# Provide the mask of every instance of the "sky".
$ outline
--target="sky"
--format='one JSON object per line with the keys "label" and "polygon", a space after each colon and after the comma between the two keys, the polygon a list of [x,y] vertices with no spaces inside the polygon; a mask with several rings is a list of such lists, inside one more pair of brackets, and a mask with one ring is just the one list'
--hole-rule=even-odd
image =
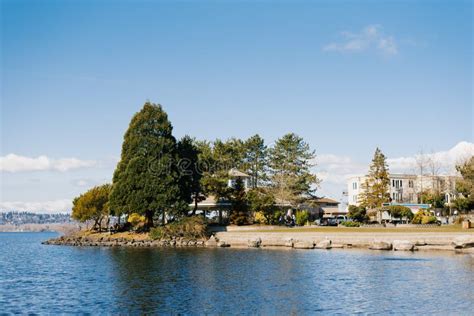
{"label": "sky", "polygon": [[441,158],[444,172],[452,172],[453,164],[465,156],[474,154],[473,73],[473,3],[469,1],[115,1],[50,1],[1,0],[1,94],[0,209],[28,209],[36,211],[69,210],[73,197],[95,185],[110,181],[120,153],[124,133],[131,118],[147,101],[162,104],[174,127],[175,136],[191,135],[199,139],[245,138],[258,133],[270,144],[286,133],[294,132],[303,137],[317,153],[315,172],[323,181],[318,191],[320,195],[340,199],[347,175],[366,172],[376,146],[380,147],[389,160],[392,171],[412,172],[414,156],[422,150]]}

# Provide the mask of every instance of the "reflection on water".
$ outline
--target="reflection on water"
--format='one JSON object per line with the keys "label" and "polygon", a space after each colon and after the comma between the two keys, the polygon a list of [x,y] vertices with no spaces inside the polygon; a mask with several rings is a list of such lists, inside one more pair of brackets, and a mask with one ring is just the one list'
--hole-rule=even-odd
{"label": "reflection on water", "polygon": [[40,241],[53,236],[45,233],[0,234],[0,312],[37,313],[112,313],[127,314],[174,313],[199,314],[306,314],[321,312],[326,314],[343,313],[405,313],[466,314],[474,307],[474,294],[472,290],[474,279],[474,260],[471,256],[434,253],[375,252],[352,250],[345,251],[239,249],[137,249],[81,248],[41,245]]}

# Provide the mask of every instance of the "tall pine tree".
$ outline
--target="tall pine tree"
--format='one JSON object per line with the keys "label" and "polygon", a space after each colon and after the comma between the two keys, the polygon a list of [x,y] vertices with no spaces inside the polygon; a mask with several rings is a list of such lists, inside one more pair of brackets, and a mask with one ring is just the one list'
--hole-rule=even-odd
{"label": "tall pine tree", "polygon": [[257,134],[246,140],[245,145],[246,150],[245,159],[246,169],[250,176],[251,184],[252,188],[256,188],[260,185],[264,183],[268,180],[267,171],[268,150],[265,144],[263,139]]}
{"label": "tall pine tree", "polygon": [[279,202],[288,202],[294,206],[296,206],[314,193],[319,182],[315,174],[311,173],[311,169],[314,165],[313,160],[315,157],[315,153],[303,139],[296,134],[290,133],[277,140],[274,147],[270,151],[269,163],[271,170],[271,178],[274,195]]}
{"label": "tall pine tree", "polygon": [[380,208],[382,204],[390,201],[390,196],[389,189],[390,183],[388,166],[386,161],[386,157],[377,147],[365,181],[362,186],[363,190],[359,201],[362,206],[371,209]]}
{"label": "tall pine tree", "polygon": [[138,213],[146,216],[148,228],[153,226],[153,218],[155,214],[161,215],[164,223],[166,213],[172,213],[176,207],[184,204],[180,190],[179,182],[180,178],[176,165],[177,158],[176,141],[172,134],[172,126],[161,106],[146,102],[141,111],[135,114],[130,123],[129,127],[124,136],[124,141],[122,147],[121,159],[114,173],[112,190],[110,196],[110,209],[116,215]]}

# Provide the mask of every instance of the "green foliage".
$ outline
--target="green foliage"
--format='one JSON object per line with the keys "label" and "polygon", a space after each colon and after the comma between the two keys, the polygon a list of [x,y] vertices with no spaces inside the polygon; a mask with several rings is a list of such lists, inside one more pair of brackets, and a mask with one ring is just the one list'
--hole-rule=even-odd
{"label": "green foliage", "polygon": [[347,227],[360,227],[360,223],[359,222],[349,221],[345,221],[341,222],[341,225]]}
{"label": "green foliage", "polygon": [[172,126],[161,106],[146,102],[141,111],[135,114],[131,121],[128,129],[125,134],[122,148],[121,159],[114,173],[112,190],[110,196],[110,207],[114,214],[118,215],[133,212],[145,215],[148,227],[153,226],[153,216],[157,213],[162,215],[163,221],[165,212],[172,213],[181,211],[186,202],[181,194],[180,181],[180,176],[176,166],[177,156],[176,140],[172,135]]}
{"label": "green foliage", "polygon": [[234,188],[232,188],[231,199],[232,205],[232,209],[230,217],[230,223],[237,225],[245,225],[250,223],[249,219],[248,208],[245,189],[241,178],[237,178],[235,184]]}
{"label": "green foliage", "polygon": [[194,216],[190,217],[184,217],[177,221],[171,223],[165,226],[157,227],[150,229],[149,237],[155,240],[158,239],[169,239],[173,238],[182,237],[190,239],[201,239],[206,237],[207,233],[207,224],[204,219],[200,216]]}
{"label": "green foliage", "polygon": [[425,191],[421,193],[420,198],[424,203],[431,204],[431,208],[433,209],[437,209],[444,208],[445,206],[445,196],[442,194],[435,192],[427,191]]}
{"label": "green foliage", "polygon": [[94,220],[94,228],[100,227],[100,223],[103,217],[109,215],[109,196],[111,188],[111,184],[105,184],[100,186],[96,186],[73,200],[72,217],[80,222],[84,222],[88,220]]}
{"label": "green foliage", "polygon": [[199,158],[198,160],[199,150],[192,138],[188,136],[184,136],[177,144],[177,150],[179,159],[178,166],[180,178],[179,181],[180,190],[182,205],[183,213],[187,214],[188,205],[194,201],[195,207],[193,212],[195,213],[197,205],[199,202],[205,199],[205,197],[202,193],[201,182],[202,174],[198,168]]}
{"label": "green foliage", "polygon": [[285,212],[282,211],[277,209],[273,214],[271,218],[271,220],[270,224],[274,224],[279,223],[279,221],[280,217],[284,215]]}
{"label": "green foliage", "polygon": [[272,220],[272,217],[275,210],[275,201],[273,195],[269,191],[264,188],[254,188],[247,192],[246,198],[251,212],[259,212],[265,218],[265,222],[269,224]]}
{"label": "green foliage", "polygon": [[391,205],[386,207],[385,207],[381,210],[388,211],[392,218],[405,218],[411,221],[414,217],[414,215],[410,208],[400,205]]}
{"label": "green foliage", "polygon": [[462,179],[456,182],[456,190],[463,196],[455,200],[455,206],[458,210],[463,211],[468,211],[474,209],[474,156],[472,156],[464,163],[456,166],[457,171],[462,175]]}
{"label": "green foliage", "polygon": [[277,200],[287,202],[296,207],[302,200],[306,196],[311,196],[319,182],[318,178],[310,171],[313,166],[312,162],[315,157],[315,153],[302,138],[292,133],[285,135],[276,141],[275,146],[270,150],[269,163],[271,170],[271,183],[274,195]]}
{"label": "green foliage", "polygon": [[300,210],[296,212],[295,217],[296,225],[301,226],[303,226],[308,222],[309,218],[309,212],[306,210]]}
{"label": "green foliage", "polygon": [[386,162],[386,158],[379,148],[376,148],[375,154],[369,169],[368,175],[365,182],[363,185],[363,193],[361,194],[360,201],[361,205],[370,209],[381,207],[383,203],[391,201],[390,200],[389,188],[390,184],[388,167]]}
{"label": "green foliage", "polygon": [[246,169],[250,177],[251,187],[256,188],[260,185],[264,183],[268,180],[267,170],[268,156],[268,149],[266,145],[265,147],[264,140],[257,134],[256,134],[245,141],[244,145],[246,150],[244,161],[247,168]]}
{"label": "green foliage", "polygon": [[361,223],[368,221],[368,218],[366,208],[362,206],[349,205],[348,211],[348,217],[352,219],[354,221]]}

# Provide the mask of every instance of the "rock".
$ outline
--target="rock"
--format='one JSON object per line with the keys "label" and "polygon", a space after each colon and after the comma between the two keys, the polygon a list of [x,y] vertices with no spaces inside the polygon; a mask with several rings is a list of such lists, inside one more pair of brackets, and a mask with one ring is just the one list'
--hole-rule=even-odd
{"label": "rock", "polygon": [[393,243],[393,250],[398,251],[412,251],[417,250],[417,249],[413,243],[407,240],[394,240]]}
{"label": "rock", "polygon": [[255,248],[261,247],[260,246],[262,242],[260,238],[255,238],[257,239],[249,240],[248,241],[248,247]]}
{"label": "rock", "polygon": [[388,242],[380,241],[374,241],[369,247],[369,249],[374,250],[391,250],[392,248],[392,244]]}
{"label": "rock", "polygon": [[297,242],[296,241],[293,245],[293,248],[298,249],[313,249],[314,247],[314,246],[313,242],[301,241]]}
{"label": "rock", "polygon": [[230,247],[230,244],[229,244],[224,241],[219,241],[218,243],[218,247]]}
{"label": "rock", "polygon": [[332,241],[328,239],[326,239],[321,241],[316,244],[315,248],[320,249],[331,249],[332,247]]}
{"label": "rock", "polygon": [[474,247],[474,235],[464,235],[455,238],[452,243],[455,249],[468,248]]}
{"label": "rock", "polygon": [[212,236],[206,241],[205,246],[208,247],[217,247],[218,245],[217,241],[215,237],[216,236]]}

